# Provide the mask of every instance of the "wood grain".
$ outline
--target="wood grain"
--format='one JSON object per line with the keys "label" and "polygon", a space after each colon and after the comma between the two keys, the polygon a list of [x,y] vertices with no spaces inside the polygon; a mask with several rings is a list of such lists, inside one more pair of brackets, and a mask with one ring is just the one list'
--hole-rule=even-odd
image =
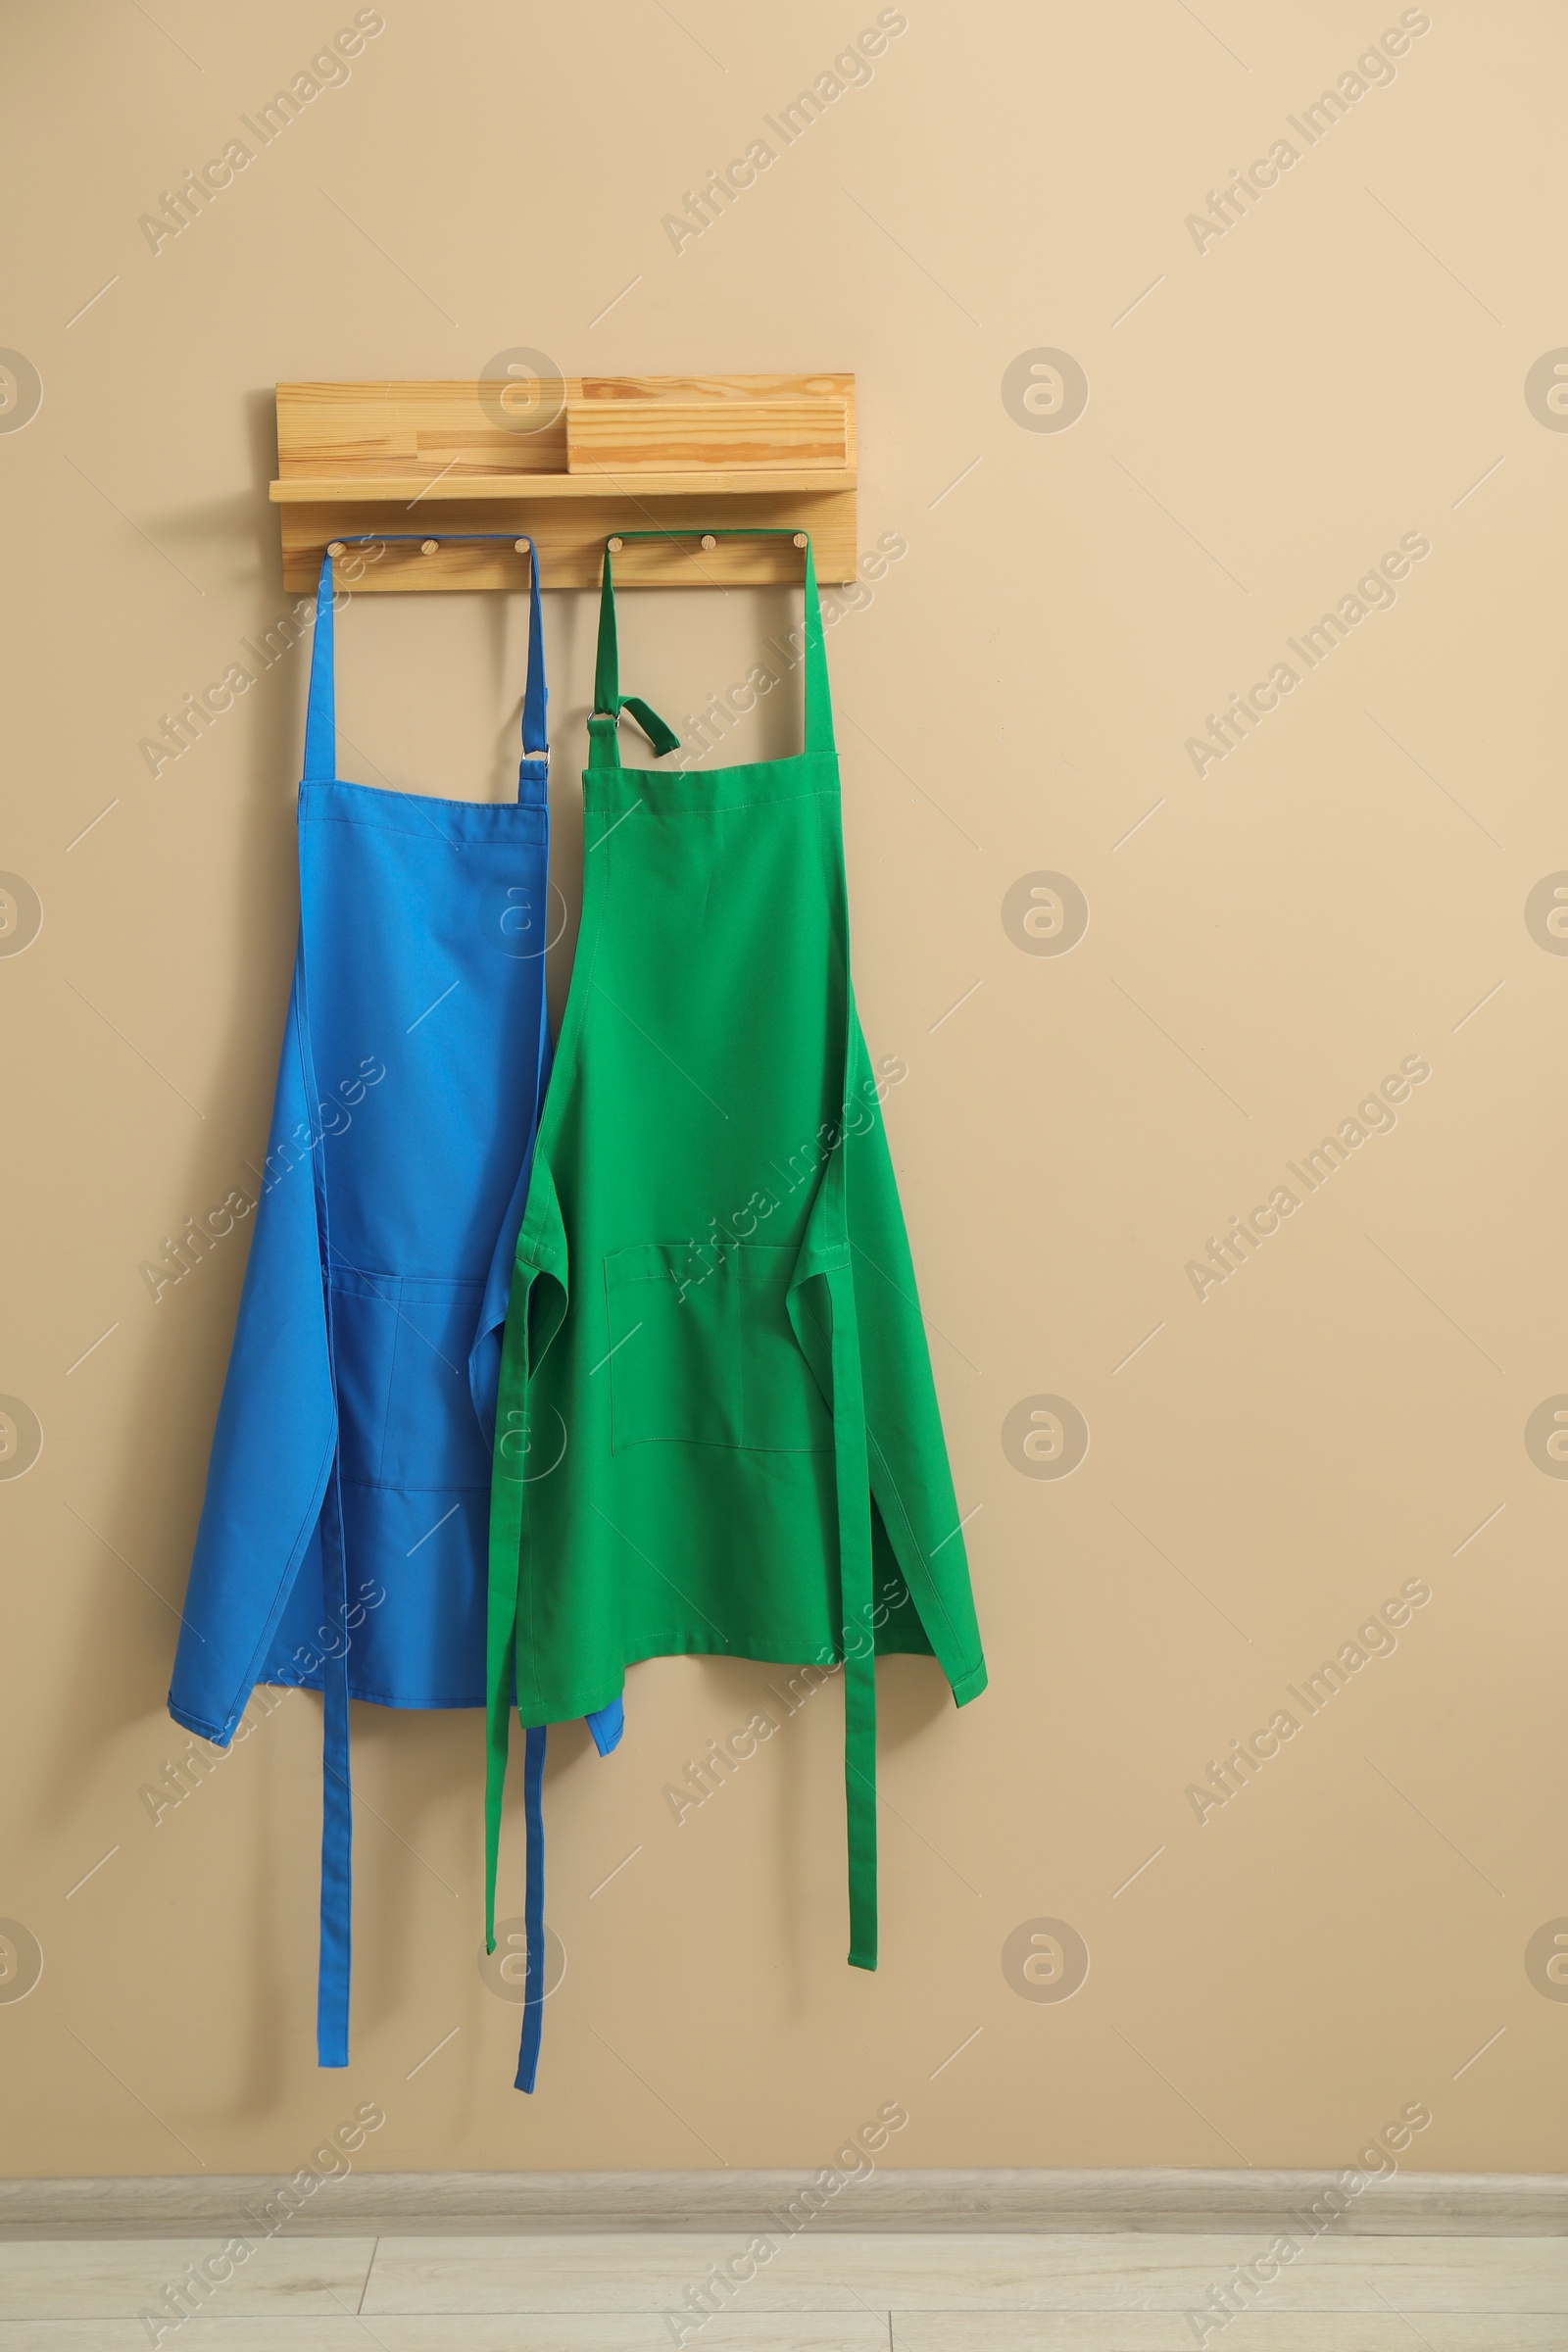
{"label": "wood grain", "polygon": [[564,379],[541,386],[538,407],[522,407],[519,388],[474,381],[445,382],[279,383],[276,388],[279,477],[350,478],[367,475],[430,478],[450,467],[465,477],[564,470],[566,383]]}
{"label": "wood grain", "polygon": [[[655,2314],[521,2315],[498,2319],[457,2314],[376,2319],[372,2332],[355,2316],[258,2317],[231,2319],[220,2313],[205,2317],[188,2330],[193,2352],[669,2352],[673,2339],[662,2317]],[[883,2312],[715,2317],[691,2340],[692,2352],[889,2352],[889,2322]],[[85,2321],[0,2322],[0,2352],[148,2352],[149,2337],[141,2322],[128,2319]],[[187,2345],[182,2334],[165,2338],[165,2352]],[[1472,2352],[1493,2352],[1492,2338],[1477,2337]],[[1101,2352],[1101,2338],[1081,2337],[1087,2352]],[[1400,2350],[1412,2352],[1412,2338]]]}
{"label": "wood grain", "polygon": [[[612,532],[654,527],[683,534],[662,548],[633,547],[616,577],[626,585],[762,586],[800,577],[799,555],[764,538],[725,545],[706,556],[696,541],[706,527],[810,532],[823,585],[853,579],[858,559],[854,376],[560,377],[514,386],[500,381],[295,383],[277,386],[278,475],[270,494],[280,510],[285,586],[302,593],[314,589],[322,548],[332,539],[421,530],[423,537],[485,529],[537,540],[543,588],[597,585],[604,538]],[[519,571],[508,549],[450,549],[421,560],[394,553],[359,583],[368,593],[518,588]]]}
{"label": "wood grain", "polygon": [[[283,505],[337,503],[346,505],[402,502],[428,510],[445,502],[475,501],[474,476],[457,472],[427,479],[416,475],[373,475],[337,481],[313,475],[274,481],[269,490],[271,503]],[[617,486],[602,473],[595,476],[543,473],[497,475],[484,480],[486,501],[539,501],[604,497]],[[661,495],[704,498],[714,493],[740,494],[751,486],[755,477],[744,470],[719,466],[706,471],[635,476],[635,496]],[[840,491],[856,485],[853,473],[843,468],[784,468],[769,473],[767,495],[800,490]],[[632,495],[632,477],[627,476],[627,494]]]}
{"label": "wood grain", "polygon": [[[222,2252],[225,2239],[220,2235],[77,2242],[70,2246],[24,2241],[0,2246],[0,2318],[6,2321],[135,2317],[143,2307],[157,2307],[166,2287],[185,2270]],[[248,2225],[254,2251],[206,2300],[200,2325],[205,2328],[209,2311],[231,2319],[274,2312],[339,2314],[358,2310],[375,2241],[369,2237],[297,2238],[287,2233],[260,2239],[255,2222]]]}
{"label": "wood grain", "polygon": [[[1196,2338],[1185,2317],[1134,2314],[899,2313],[869,2313],[715,2316],[690,2341],[692,2352],[1194,2352]],[[203,2352],[669,2352],[672,2337],[663,2318],[653,2314],[380,2317],[370,2337],[358,2318],[310,2316],[226,2319],[220,2313],[202,2319],[198,2342]],[[1217,2352],[1564,2352],[1561,2322],[1548,2318],[1420,2316],[1418,2336],[1396,2312],[1373,2315],[1320,2314],[1240,2318],[1214,2342]],[[0,2352],[146,2352],[148,2336],[138,2320],[0,2322]]]}
{"label": "wood grain", "polygon": [[[1176,2352],[1197,2342],[1192,2317],[1214,2282],[1259,2251],[1258,2240],[1151,2233],[1093,2237],[823,2234],[791,2239],[693,2333],[703,2352]],[[745,2240],[734,2235],[646,2232],[510,2238],[271,2239],[209,2301],[191,2337],[218,2352],[338,2352],[372,2341],[386,2352],[647,2352],[673,2339],[666,2320]],[[1234,2352],[1564,2352],[1563,2290],[1568,2250],[1560,2240],[1320,2241],[1285,2273],[1267,2307],[1237,2314],[1212,2340]],[[122,2352],[146,2339],[138,2312],[156,2307],[166,2283],[222,2242],[206,2238],[13,2245],[0,2250],[0,2352]]]}
{"label": "wood grain", "polygon": [[[1188,2313],[1267,2249],[1258,2237],[814,2235],[808,2230],[790,2238],[774,2229],[775,2252],[736,2297],[743,2310],[1013,2311]],[[365,2315],[467,2310],[496,2313],[663,2309],[745,2246],[742,2236],[659,2234],[650,2236],[379,2239],[363,2305]],[[1284,2267],[1259,2303],[1271,2312],[1420,2313],[1568,2315],[1568,2245],[1561,2240],[1389,2240],[1375,2248],[1323,2239]]]}
{"label": "wood grain", "polygon": [[649,399],[635,400],[570,397],[566,407],[566,449],[569,473],[666,474],[714,471],[774,473],[808,467],[845,468],[848,465],[846,413],[842,401],[800,399],[710,400],[700,402]]}
{"label": "wood grain", "polygon": [[[1562,2321],[1553,2318],[1510,2315],[1419,2315],[1417,2329],[1395,2308],[1372,2313],[1318,2312],[1240,2315],[1209,2340],[1210,2352],[1563,2352]],[[1174,2314],[944,2312],[899,2312],[894,2319],[892,2340],[897,2352],[1197,2352],[1197,2338],[1188,2317]],[[383,2337],[388,2352],[403,2352],[395,2333]],[[488,2352],[484,2338],[476,2338],[473,2352]],[[440,2336],[431,2336],[431,2352],[439,2352]],[[710,2352],[707,2334],[696,2341]]]}
{"label": "wood grain", "polygon": [[[813,2231],[1003,2232],[1271,2234],[1295,2224],[1341,2175],[1234,2169],[1078,2171],[885,2169],[824,2211]],[[353,2173],[291,2224],[291,2234],[625,2231],[664,2229],[752,2230],[798,2192],[801,2174],[710,2168],[699,2171]],[[87,2238],[182,2230],[193,2236],[238,2227],[244,2208],[270,2193],[269,2176],[0,2180],[0,2238],[60,2233]],[[1568,2235],[1568,2176],[1409,2174],[1368,2187],[1334,2225],[1335,2241],[1387,2237],[1541,2237]]]}
{"label": "wood grain", "polygon": [[[630,541],[615,562],[615,586],[731,587],[800,582],[805,559],[788,536],[799,528],[812,536],[819,581],[824,587],[855,576],[855,493],[773,493],[769,499],[706,491],[699,504],[656,494],[620,497],[596,489],[594,495],[564,501],[451,502],[435,517],[424,508],[374,504],[345,508],[289,505],[281,508],[284,585],[293,592],[315,592],[322,549],[330,539],[371,536],[383,547],[378,557],[367,550],[364,571],[351,583],[354,594],[468,589],[517,590],[526,585],[526,566],[510,546],[513,534],[529,536],[537,545],[543,588],[596,588],[600,584],[605,541],[611,533],[653,528],[679,534],[666,541]],[[711,552],[700,548],[701,529],[755,529],[765,525],[787,534],[781,538],[720,540]],[[501,529],[501,542],[465,545],[444,534]],[[438,539],[437,555],[420,557],[418,537],[410,545],[389,535],[414,532]]]}

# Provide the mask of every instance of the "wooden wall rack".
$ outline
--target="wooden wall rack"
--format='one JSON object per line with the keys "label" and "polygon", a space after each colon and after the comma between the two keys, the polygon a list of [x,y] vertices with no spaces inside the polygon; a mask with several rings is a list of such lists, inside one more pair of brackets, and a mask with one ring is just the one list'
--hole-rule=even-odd
{"label": "wooden wall rack", "polygon": [[852,373],[668,377],[588,377],[529,382],[525,399],[503,378],[457,382],[302,383],[277,385],[278,476],[270,492],[280,511],[285,586],[312,591],[327,543],[387,533],[386,550],[355,580],[355,592],[516,588],[527,571],[505,544],[442,536],[482,531],[530,536],[539,550],[541,587],[597,587],[605,537],[618,531],[667,529],[680,538],[629,541],[616,565],[616,585],[752,586],[799,580],[801,558],[789,538],[698,540],[704,528],[809,531],[821,584],[853,580],[858,561],[855,383]]}

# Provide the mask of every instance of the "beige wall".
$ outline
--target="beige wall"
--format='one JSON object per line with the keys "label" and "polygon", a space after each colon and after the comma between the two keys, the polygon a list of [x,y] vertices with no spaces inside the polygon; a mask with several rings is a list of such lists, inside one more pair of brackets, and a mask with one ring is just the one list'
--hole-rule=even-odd
{"label": "beige wall", "polygon": [[[676,255],[660,220],[875,17],[872,5],[447,9],[396,0],[352,72],[156,257],[137,221],[353,13],[298,0],[253,15],[172,1],[13,14],[6,143],[13,262],[3,335],[42,372],[42,411],[0,443],[10,718],[1,863],[38,894],[42,932],[0,965],[8,1049],[4,1390],[42,1423],[37,1466],[0,1489],[8,1581],[0,1908],[42,1947],[42,1981],[0,2012],[7,2172],[289,2171],[366,2099],[388,2117],[362,2159],[385,2168],[819,2164],[887,2101],[909,2112],[887,2156],[907,2165],[1344,2165],[1408,2104],[1434,2118],[1402,2159],[1427,2170],[1561,2166],[1568,2010],[1529,1941],[1568,1910],[1562,1486],[1526,1448],[1530,1413],[1566,1390],[1562,1056],[1568,964],[1526,926],[1527,894],[1568,863],[1561,771],[1560,485],[1568,443],[1526,404],[1526,371],[1564,342],[1560,12],[1432,0],[1430,27],[1314,146],[1287,125],[1401,15],[1383,0],[1285,8],[915,5],[884,55],[716,225]],[[509,2087],[518,2013],[481,1984],[479,1722],[360,1714],[355,2059],[342,2078],[313,2065],[319,1713],[297,1693],[156,1827],[139,1792],[185,1750],[161,1704],[243,1264],[240,1239],[154,1305],[137,1267],[261,1151],[296,924],[292,827],[305,678],[293,656],[155,782],[137,742],[285,607],[266,485],[275,378],[470,376],[514,343],[581,371],[854,368],[860,387],[861,545],[895,531],[908,552],[833,635],[860,1003],[871,1046],[910,1065],[888,1106],[992,1666],[991,1692],[960,1718],[917,1660],[884,1670],[883,1971],[846,1970],[838,1694],[816,1699],[707,1809],[675,1826],[662,1788],[755,1707],[762,1667],[671,1660],[633,1671],[625,1750],[606,1765],[562,1735],[550,1782],[551,1922],[569,1954],[532,2104]],[[412,789],[500,796],[524,647],[516,609],[452,595],[357,603],[341,627],[348,772]],[[626,680],[672,713],[741,675],[785,598],[659,593],[626,600]],[[559,872],[573,897],[591,602],[551,597]],[[1410,533],[1431,548],[1315,670],[1286,648]],[[1092,390],[1070,430],[1025,430],[1002,384],[1043,347],[1072,354]],[[1287,1172],[1409,1056],[1431,1071],[1317,1193]],[[1004,1425],[1043,1395],[1085,1416],[1090,1451],[1067,1479],[1021,1475]],[[1412,1579],[1431,1596],[1315,1717],[1289,1694]],[[1091,919],[1069,954],[1026,953],[1006,894],[1041,871],[1071,877]],[[1302,675],[1246,742],[1198,775],[1186,739],[1280,661]],[[1280,137],[1301,152],[1246,218],[1200,248],[1185,216]],[[1093,1962],[1072,1999],[1028,1999],[1017,1954],[1039,1920],[1067,1922]],[[1300,1726],[1238,1796],[1198,1816],[1189,1786],[1282,1708]],[[1200,1299],[1187,1261],[1282,1185],[1301,1205]],[[787,747],[790,712],[765,706],[753,742]]]}

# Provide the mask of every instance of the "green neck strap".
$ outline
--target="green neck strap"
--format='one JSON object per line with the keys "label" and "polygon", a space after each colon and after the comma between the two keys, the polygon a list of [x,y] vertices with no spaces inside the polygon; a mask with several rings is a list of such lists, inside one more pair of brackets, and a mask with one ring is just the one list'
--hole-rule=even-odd
{"label": "green neck strap", "polygon": [[[619,764],[615,721],[623,709],[632,711],[660,758],[678,747],[679,739],[644,700],[619,693],[617,633],[611,551],[608,541],[604,555],[594,705],[590,722],[590,764]],[[811,542],[806,539],[804,643],[805,666],[805,754],[834,754],[835,744],[822,621]],[[719,538],[799,535],[782,527],[768,530],[721,529],[705,535]],[[669,540],[673,534],[663,529],[617,533],[619,540]]]}

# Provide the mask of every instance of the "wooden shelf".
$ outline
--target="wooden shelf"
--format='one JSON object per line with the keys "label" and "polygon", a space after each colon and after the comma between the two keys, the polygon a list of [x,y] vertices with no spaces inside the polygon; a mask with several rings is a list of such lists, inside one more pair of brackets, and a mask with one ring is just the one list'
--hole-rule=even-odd
{"label": "wooden shelf", "polygon": [[[823,584],[853,580],[858,560],[855,380],[850,374],[685,377],[588,377],[520,385],[491,381],[278,385],[278,470],[270,495],[280,510],[285,586],[313,590],[326,544],[372,535],[387,542],[354,582],[355,593],[477,588],[516,591],[526,567],[505,542],[460,542],[455,534],[489,531],[532,538],[539,553],[541,587],[595,587],[607,535],[660,529],[680,538],[629,542],[616,566],[617,585],[739,586],[799,580],[802,559],[788,537],[723,540],[704,551],[697,534],[709,530],[809,532]],[[430,556],[405,543],[412,531],[437,542]]]}
{"label": "wooden shelf", "polygon": [[[623,497],[629,507],[645,495],[695,497],[756,493],[760,476],[743,468],[716,469],[702,473],[621,475],[607,468],[564,475],[535,472],[496,476],[455,471],[443,477],[416,475],[355,478],[276,479],[270,486],[270,501],[280,504],[405,502],[411,506],[480,498],[508,501]],[[769,472],[761,478],[768,493],[843,491],[857,487],[856,473],[843,467],[796,472]]]}

